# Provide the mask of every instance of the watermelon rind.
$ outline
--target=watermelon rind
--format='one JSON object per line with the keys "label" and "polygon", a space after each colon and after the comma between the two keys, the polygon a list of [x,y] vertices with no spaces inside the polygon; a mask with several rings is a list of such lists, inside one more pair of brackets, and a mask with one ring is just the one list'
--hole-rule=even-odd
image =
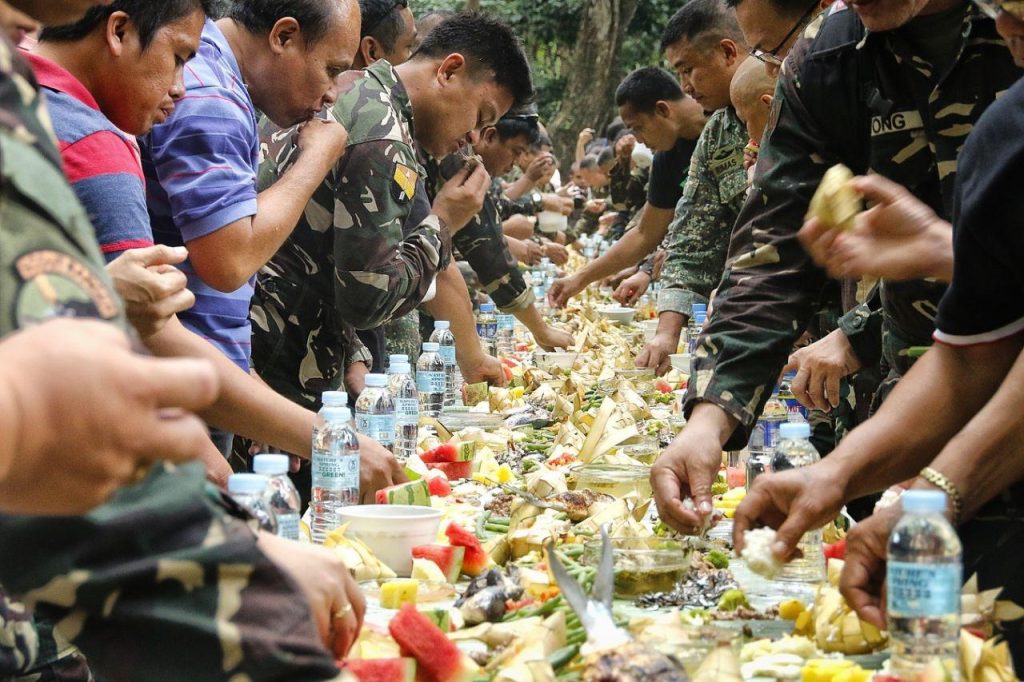
{"label": "watermelon rind", "polygon": [[423,545],[412,548],[412,557],[420,559],[426,559],[435,563],[445,575],[448,583],[456,583],[462,570],[466,549],[461,546],[439,545]]}

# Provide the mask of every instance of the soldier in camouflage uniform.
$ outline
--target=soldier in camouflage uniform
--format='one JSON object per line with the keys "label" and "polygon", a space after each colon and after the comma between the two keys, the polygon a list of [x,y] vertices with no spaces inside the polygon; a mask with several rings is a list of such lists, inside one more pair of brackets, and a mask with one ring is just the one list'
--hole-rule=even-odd
{"label": "soldier in camouflage uniform", "polygon": [[[761,148],[753,190],[734,233],[725,274],[714,303],[714,314],[701,337],[686,407],[690,423],[652,472],[662,518],[684,529],[699,525],[700,517],[677,507],[682,491],[688,489],[702,509],[710,511],[711,459],[719,460],[721,450],[742,447],[766,401],[793,344],[823,301],[839,306],[839,287],[815,267],[796,239],[812,194],[829,166],[843,161],[858,174],[871,170],[904,185],[942,217],[951,215],[957,156],[968,132],[987,106],[1020,76],[993,24],[964,2],[945,12],[913,20],[896,32],[892,27],[867,31],[855,11],[838,4],[817,30],[796,45],[782,72],[766,136]],[[940,285],[926,282],[883,283],[877,306],[883,311],[886,330],[883,351],[893,378],[903,374],[913,362],[904,352],[905,347],[929,344]],[[855,356],[861,359],[878,347],[878,336],[859,339],[879,312],[862,310],[850,314],[840,325]],[[903,10],[900,0],[884,0],[878,12],[886,18]],[[920,8],[902,14],[897,27]],[[928,37],[921,43],[910,41],[920,34]]]}
{"label": "soldier in camouflage uniform", "polygon": [[[451,259],[451,236],[479,212],[490,179],[482,168],[461,170],[431,205],[424,187],[425,172],[418,159],[418,147],[442,157],[464,146],[475,125],[493,123],[518,100],[533,96],[528,64],[516,39],[504,25],[483,16],[456,16],[442,23],[428,36],[413,59],[397,67],[381,60],[364,71],[351,71],[340,76],[338,100],[329,112],[349,130],[348,152],[316,192],[295,232],[259,274],[252,308],[254,361],[262,378],[278,391],[304,405],[317,406],[323,384],[340,385],[343,364],[337,353],[339,339],[354,328],[369,329],[410,313],[423,301],[437,275],[447,269]],[[264,127],[265,162],[261,168],[261,185],[269,185],[297,156],[293,130],[278,132]],[[516,65],[496,76],[474,80],[466,74],[472,69],[493,69],[497,58]],[[471,341],[452,322],[462,357],[481,348],[463,351]],[[440,73],[457,91],[438,93],[432,79]],[[478,67],[448,57],[464,49],[477,57]],[[413,131],[413,96],[420,119]],[[484,39],[474,46],[465,42],[475,37]],[[430,305],[449,304],[439,296]]]}
{"label": "soldier in camouflage uniform", "polygon": [[[78,662],[50,667],[58,651],[77,645],[89,658],[90,665],[107,680],[145,679],[252,680],[283,678],[337,679],[334,657],[319,643],[308,604],[291,578],[257,547],[256,536],[246,522],[247,515],[206,481],[203,466],[194,463],[176,468],[163,463],[155,465],[140,482],[118,491],[109,502],[80,517],[0,516],[0,584],[23,603],[2,596],[0,670],[5,679],[88,680],[89,672]],[[32,73],[8,42],[0,39],[0,165],[3,217],[0,233],[0,336],[56,316],[92,317],[126,329],[122,306],[107,276],[89,221],[63,176],[60,159]],[[55,624],[52,639],[28,626],[26,607],[42,621]]]}

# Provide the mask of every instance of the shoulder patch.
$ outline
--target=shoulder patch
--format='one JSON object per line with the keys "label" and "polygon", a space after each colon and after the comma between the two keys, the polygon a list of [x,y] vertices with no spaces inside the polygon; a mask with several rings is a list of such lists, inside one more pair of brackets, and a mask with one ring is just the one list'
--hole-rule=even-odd
{"label": "shoulder patch", "polygon": [[419,176],[416,170],[397,161],[394,176],[394,180],[404,195],[407,200],[413,199],[416,192],[417,183]]}
{"label": "shoulder patch", "polygon": [[15,320],[19,327],[37,324],[56,317],[70,317],[95,318],[107,320],[115,318],[120,310],[118,303],[105,283],[85,264],[68,254],[52,250],[37,250],[26,253],[16,260],[14,267],[22,283],[17,296],[15,311]]}

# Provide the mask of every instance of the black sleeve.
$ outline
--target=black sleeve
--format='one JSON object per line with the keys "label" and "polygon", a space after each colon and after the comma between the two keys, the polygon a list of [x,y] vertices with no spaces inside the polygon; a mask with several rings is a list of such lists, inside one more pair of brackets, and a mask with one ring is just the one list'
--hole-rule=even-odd
{"label": "black sleeve", "polygon": [[659,152],[654,155],[648,187],[647,201],[656,208],[673,210],[682,195],[684,184],[688,173],[692,155],[696,145],[696,141],[680,139],[672,150],[665,152]]}

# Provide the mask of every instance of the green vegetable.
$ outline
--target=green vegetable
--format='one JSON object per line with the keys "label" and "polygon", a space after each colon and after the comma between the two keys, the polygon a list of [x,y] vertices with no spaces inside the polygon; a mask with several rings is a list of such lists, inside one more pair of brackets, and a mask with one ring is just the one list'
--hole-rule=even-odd
{"label": "green vegetable", "polygon": [[751,608],[743,591],[738,589],[729,589],[721,597],[718,604],[719,611],[734,611],[742,607]]}
{"label": "green vegetable", "polygon": [[547,660],[554,669],[559,669],[563,667],[573,660],[579,653],[579,645],[570,645],[556,651],[548,656]]}
{"label": "green vegetable", "polygon": [[721,482],[717,481],[712,484],[711,489],[711,495],[722,495],[729,491],[729,485],[725,482]]}
{"label": "green vegetable", "polygon": [[730,561],[728,555],[718,549],[714,549],[707,553],[704,558],[709,563],[717,569],[723,569],[728,568]]}

